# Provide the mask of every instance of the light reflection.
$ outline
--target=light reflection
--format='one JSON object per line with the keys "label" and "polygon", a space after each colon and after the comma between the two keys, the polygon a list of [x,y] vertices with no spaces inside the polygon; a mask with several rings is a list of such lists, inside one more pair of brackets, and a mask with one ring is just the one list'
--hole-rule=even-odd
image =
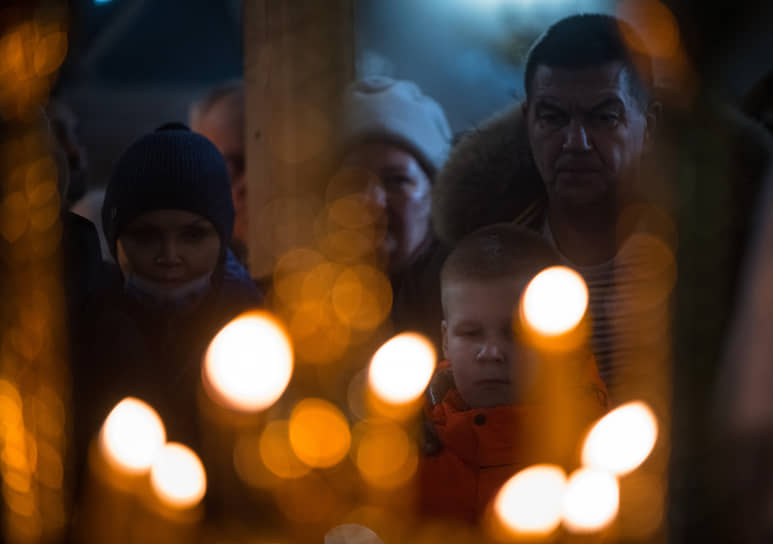
{"label": "light reflection", "polygon": [[668,7],[658,0],[625,0],[618,5],[616,9],[618,17],[631,23],[641,37],[630,35],[630,30],[625,27],[621,29],[628,45],[642,53],[668,59],[674,55],[680,43],[679,28],[675,17]]}
{"label": "light reflection", "polygon": [[289,305],[295,303],[301,299],[301,294],[306,277],[311,269],[325,262],[324,256],[313,250],[305,248],[297,248],[282,255],[275,266],[273,286],[280,300],[285,304]]}
{"label": "light reflection", "polygon": [[109,414],[102,427],[100,440],[101,446],[108,459],[123,470],[130,473],[141,473],[149,470],[165,442],[166,436],[164,426],[158,414],[146,403],[138,399],[130,397],[120,402]]}
{"label": "light reflection", "polygon": [[0,118],[11,123],[20,121],[10,132],[4,132],[0,150],[6,161],[0,205],[0,235],[6,243],[5,284],[15,287],[6,293],[8,319],[0,338],[3,377],[0,381],[0,474],[4,504],[0,516],[4,521],[1,533],[9,542],[61,541],[64,537],[65,520],[69,518],[63,461],[70,446],[65,423],[68,377],[56,331],[62,331],[60,310],[62,300],[60,269],[50,258],[59,247],[61,228],[56,166],[50,156],[48,128],[42,111],[58,67],[64,59],[67,47],[66,12],[49,3],[33,9],[5,11],[4,23],[10,23],[0,37]]}
{"label": "light reflection", "polygon": [[276,477],[265,467],[264,463],[260,462],[260,434],[252,432],[248,432],[240,435],[234,446],[233,453],[233,465],[237,475],[244,483],[253,488],[269,488],[276,483]]}
{"label": "light reflection", "polygon": [[359,437],[356,456],[356,464],[364,480],[374,487],[389,489],[399,487],[407,483],[415,474],[418,464],[418,453],[416,445],[403,428],[397,424],[386,422],[382,422],[377,424],[364,426],[363,434]]}
{"label": "light reflection", "polygon": [[561,522],[564,492],[566,485],[566,475],[560,467],[552,465],[535,465],[519,472],[504,484],[495,499],[494,508],[498,518],[506,528],[517,534],[546,535],[555,530]]}
{"label": "light reflection", "polygon": [[377,534],[367,527],[357,524],[342,524],[332,529],[325,534],[324,540],[324,544],[383,544],[383,541],[379,538]]}
{"label": "light reflection", "polygon": [[611,473],[582,468],[573,473],[570,477],[565,491],[563,509],[564,523],[572,532],[593,532],[603,529],[613,521],[618,513],[620,496],[617,479]]}
{"label": "light reflection", "polygon": [[269,407],[282,395],[290,380],[293,369],[293,352],[287,335],[274,318],[264,313],[254,312],[239,317],[223,328],[213,340],[206,354],[203,372],[205,383],[210,386],[216,400],[227,407],[242,411],[258,411]]}
{"label": "light reflection", "polygon": [[0,204],[0,210],[3,214],[0,218],[0,233],[6,241],[13,243],[17,241],[24,235],[27,230],[29,220],[26,200],[22,192],[16,191],[6,196]]}
{"label": "light reflection", "polygon": [[583,445],[582,460],[586,466],[611,473],[619,476],[629,473],[637,468],[648,457],[656,442],[658,431],[655,416],[645,403],[636,401],[620,406],[605,416],[596,423],[587,436]]}
{"label": "light reflection", "polygon": [[366,400],[368,373],[366,368],[358,372],[352,377],[347,389],[347,402],[350,414],[357,419],[365,419],[367,416],[367,405]]}
{"label": "light reflection", "polygon": [[392,292],[391,285],[387,277],[382,272],[371,266],[359,265],[344,269],[336,279],[332,289],[332,304],[339,319],[344,323],[356,330],[368,331],[373,330],[385,320],[391,310],[392,300]]}
{"label": "light reflection", "polygon": [[67,34],[63,32],[51,32],[39,39],[36,47],[33,62],[36,75],[40,77],[49,75],[57,69],[62,63],[66,57],[67,51]]}
{"label": "light reflection", "polygon": [[353,193],[344,196],[335,200],[328,205],[328,213],[331,220],[341,227],[347,229],[359,230],[367,227],[373,224],[377,219],[375,209],[367,204],[365,200],[360,193]]}
{"label": "light reflection", "polygon": [[620,513],[618,521],[621,533],[639,541],[649,541],[663,523],[665,495],[664,484],[660,481],[661,475],[639,471],[626,476],[622,483]]}
{"label": "light reflection", "polygon": [[[342,356],[350,344],[352,331],[338,320],[330,302],[326,299],[317,309],[322,317],[314,331],[302,338],[296,338],[296,347],[299,359],[306,363],[319,364],[329,364],[338,361]],[[296,315],[293,320],[293,325],[297,326],[300,316]]]}
{"label": "light reflection", "polygon": [[389,404],[406,404],[414,401],[420,397],[429,383],[435,368],[436,356],[433,346],[428,340],[419,334],[411,333],[404,333],[394,337],[383,345],[372,358],[369,370],[369,384],[374,393],[381,399]]}
{"label": "light reflection", "polygon": [[296,405],[291,414],[289,422],[289,437],[292,448],[299,459],[310,467],[324,468],[334,466],[346,457],[351,443],[351,435],[348,423],[342,412],[331,403],[321,399],[310,398],[303,400]]}
{"label": "light reflection", "polygon": [[206,491],[206,474],[203,466],[197,455],[190,448],[178,443],[168,443],[161,450],[152,466],[151,473],[151,482],[154,490],[162,501],[169,506],[176,508],[190,508],[196,506],[202,499]]}
{"label": "light reflection", "polygon": [[40,483],[52,489],[57,489],[62,488],[64,476],[64,469],[61,457],[56,449],[49,444],[41,441],[38,447],[38,454],[40,461],[38,465],[37,477]]}
{"label": "light reflection", "polygon": [[588,290],[581,276],[576,272],[566,267],[560,266],[555,266],[542,271],[528,284],[521,301],[521,314],[526,323],[535,331],[546,336],[557,336],[570,332],[578,326],[585,314],[588,304]]}
{"label": "light reflection", "polygon": [[309,467],[302,463],[295,454],[290,443],[289,430],[289,425],[287,421],[272,421],[266,427],[260,437],[259,444],[259,454],[267,469],[280,478],[290,479],[299,478],[309,473]]}

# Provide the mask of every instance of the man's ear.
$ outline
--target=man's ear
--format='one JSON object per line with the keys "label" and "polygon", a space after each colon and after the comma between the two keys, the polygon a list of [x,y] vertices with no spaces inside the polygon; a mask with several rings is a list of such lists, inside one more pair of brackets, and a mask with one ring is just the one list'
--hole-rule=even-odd
{"label": "man's ear", "polygon": [[443,357],[446,361],[448,358],[448,340],[447,336],[448,332],[447,322],[445,320],[441,320],[441,329],[442,345]]}
{"label": "man's ear", "polygon": [[646,110],[645,117],[644,150],[648,152],[652,150],[654,145],[655,140],[662,113],[662,102],[655,100],[649,103]]}
{"label": "man's ear", "polygon": [[526,122],[528,113],[528,103],[525,99],[520,105],[522,117],[523,121]]}

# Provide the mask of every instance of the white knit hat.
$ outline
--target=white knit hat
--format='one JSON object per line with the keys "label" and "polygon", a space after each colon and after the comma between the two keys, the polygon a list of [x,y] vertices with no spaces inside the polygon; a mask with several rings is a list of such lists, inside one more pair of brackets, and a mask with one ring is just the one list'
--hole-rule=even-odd
{"label": "white knit hat", "polygon": [[362,140],[370,138],[383,138],[394,141],[406,147],[415,154],[422,164],[431,168],[435,172],[439,170],[448,155],[452,136],[450,126],[440,105],[431,98],[423,94],[419,87],[411,81],[396,80],[383,76],[372,76],[353,82],[345,92],[342,116],[342,143],[344,150]]}

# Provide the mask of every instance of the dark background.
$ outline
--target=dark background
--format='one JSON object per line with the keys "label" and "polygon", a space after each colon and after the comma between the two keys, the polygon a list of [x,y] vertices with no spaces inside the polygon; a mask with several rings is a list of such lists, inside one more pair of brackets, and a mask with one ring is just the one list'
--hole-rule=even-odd
{"label": "dark background", "polygon": [[[113,0],[99,4],[93,0],[72,0],[71,48],[60,79],[58,93],[69,102],[81,121],[81,134],[89,157],[91,185],[104,184],[116,155],[134,138],[168,120],[186,120],[188,104],[208,88],[242,74],[241,0]],[[615,12],[615,0],[395,0],[358,0],[354,6],[358,74],[379,73],[414,80],[444,106],[455,131],[463,131],[523,95],[520,60],[532,39],[554,20],[579,11]],[[729,2],[715,3],[675,0],[668,2],[681,22],[682,36],[694,57],[703,67],[703,74],[730,100],[738,99],[764,71],[773,69],[773,2]]]}

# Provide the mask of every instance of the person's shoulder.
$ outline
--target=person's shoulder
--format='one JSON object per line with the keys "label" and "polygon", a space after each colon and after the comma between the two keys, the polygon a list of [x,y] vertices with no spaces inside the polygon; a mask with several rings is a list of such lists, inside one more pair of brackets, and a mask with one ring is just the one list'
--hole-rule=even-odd
{"label": "person's shoulder", "polygon": [[219,279],[196,313],[202,324],[198,325],[206,328],[206,334],[210,334],[242,314],[261,309],[264,305],[263,293],[240,265],[237,262],[239,268],[234,264],[229,265],[230,271],[226,271]]}
{"label": "person's shoulder", "polygon": [[256,282],[250,276],[248,271],[238,260],[230,249],[226,253],[226,257],[223,266],[223,273],[218,296],[226,301],[249,308],[262,306],[264,302],[264,295]]}
{"label": "person's shoulder", "polygon": [[65,228],[71,228],[81,232],[86,232],[96,234],[96,228],[93,222],[85,217],[71,211],[66,211],[62,213],[61,219]]}
{"label": "person's shoulder", "polygon": [[62,240],[63,248],[69,258],[72,253],[80,253],[78,260],[101,261],[101,253],[98,232],[94,223],[88,219],[70,211],[66,211],[61,214],[60,218],[62,225]]}
{"label": "person's shoulder", "polygon": [[454,148],[439,174],[433,189],[433,223],[438,236],[447,243],[453,244],[466,235],[480,227],[493,223],[511,221],[517,218],[535,202],[544,199],[544,187],[533,159],[520,103],[488,120],[465,135]]}

